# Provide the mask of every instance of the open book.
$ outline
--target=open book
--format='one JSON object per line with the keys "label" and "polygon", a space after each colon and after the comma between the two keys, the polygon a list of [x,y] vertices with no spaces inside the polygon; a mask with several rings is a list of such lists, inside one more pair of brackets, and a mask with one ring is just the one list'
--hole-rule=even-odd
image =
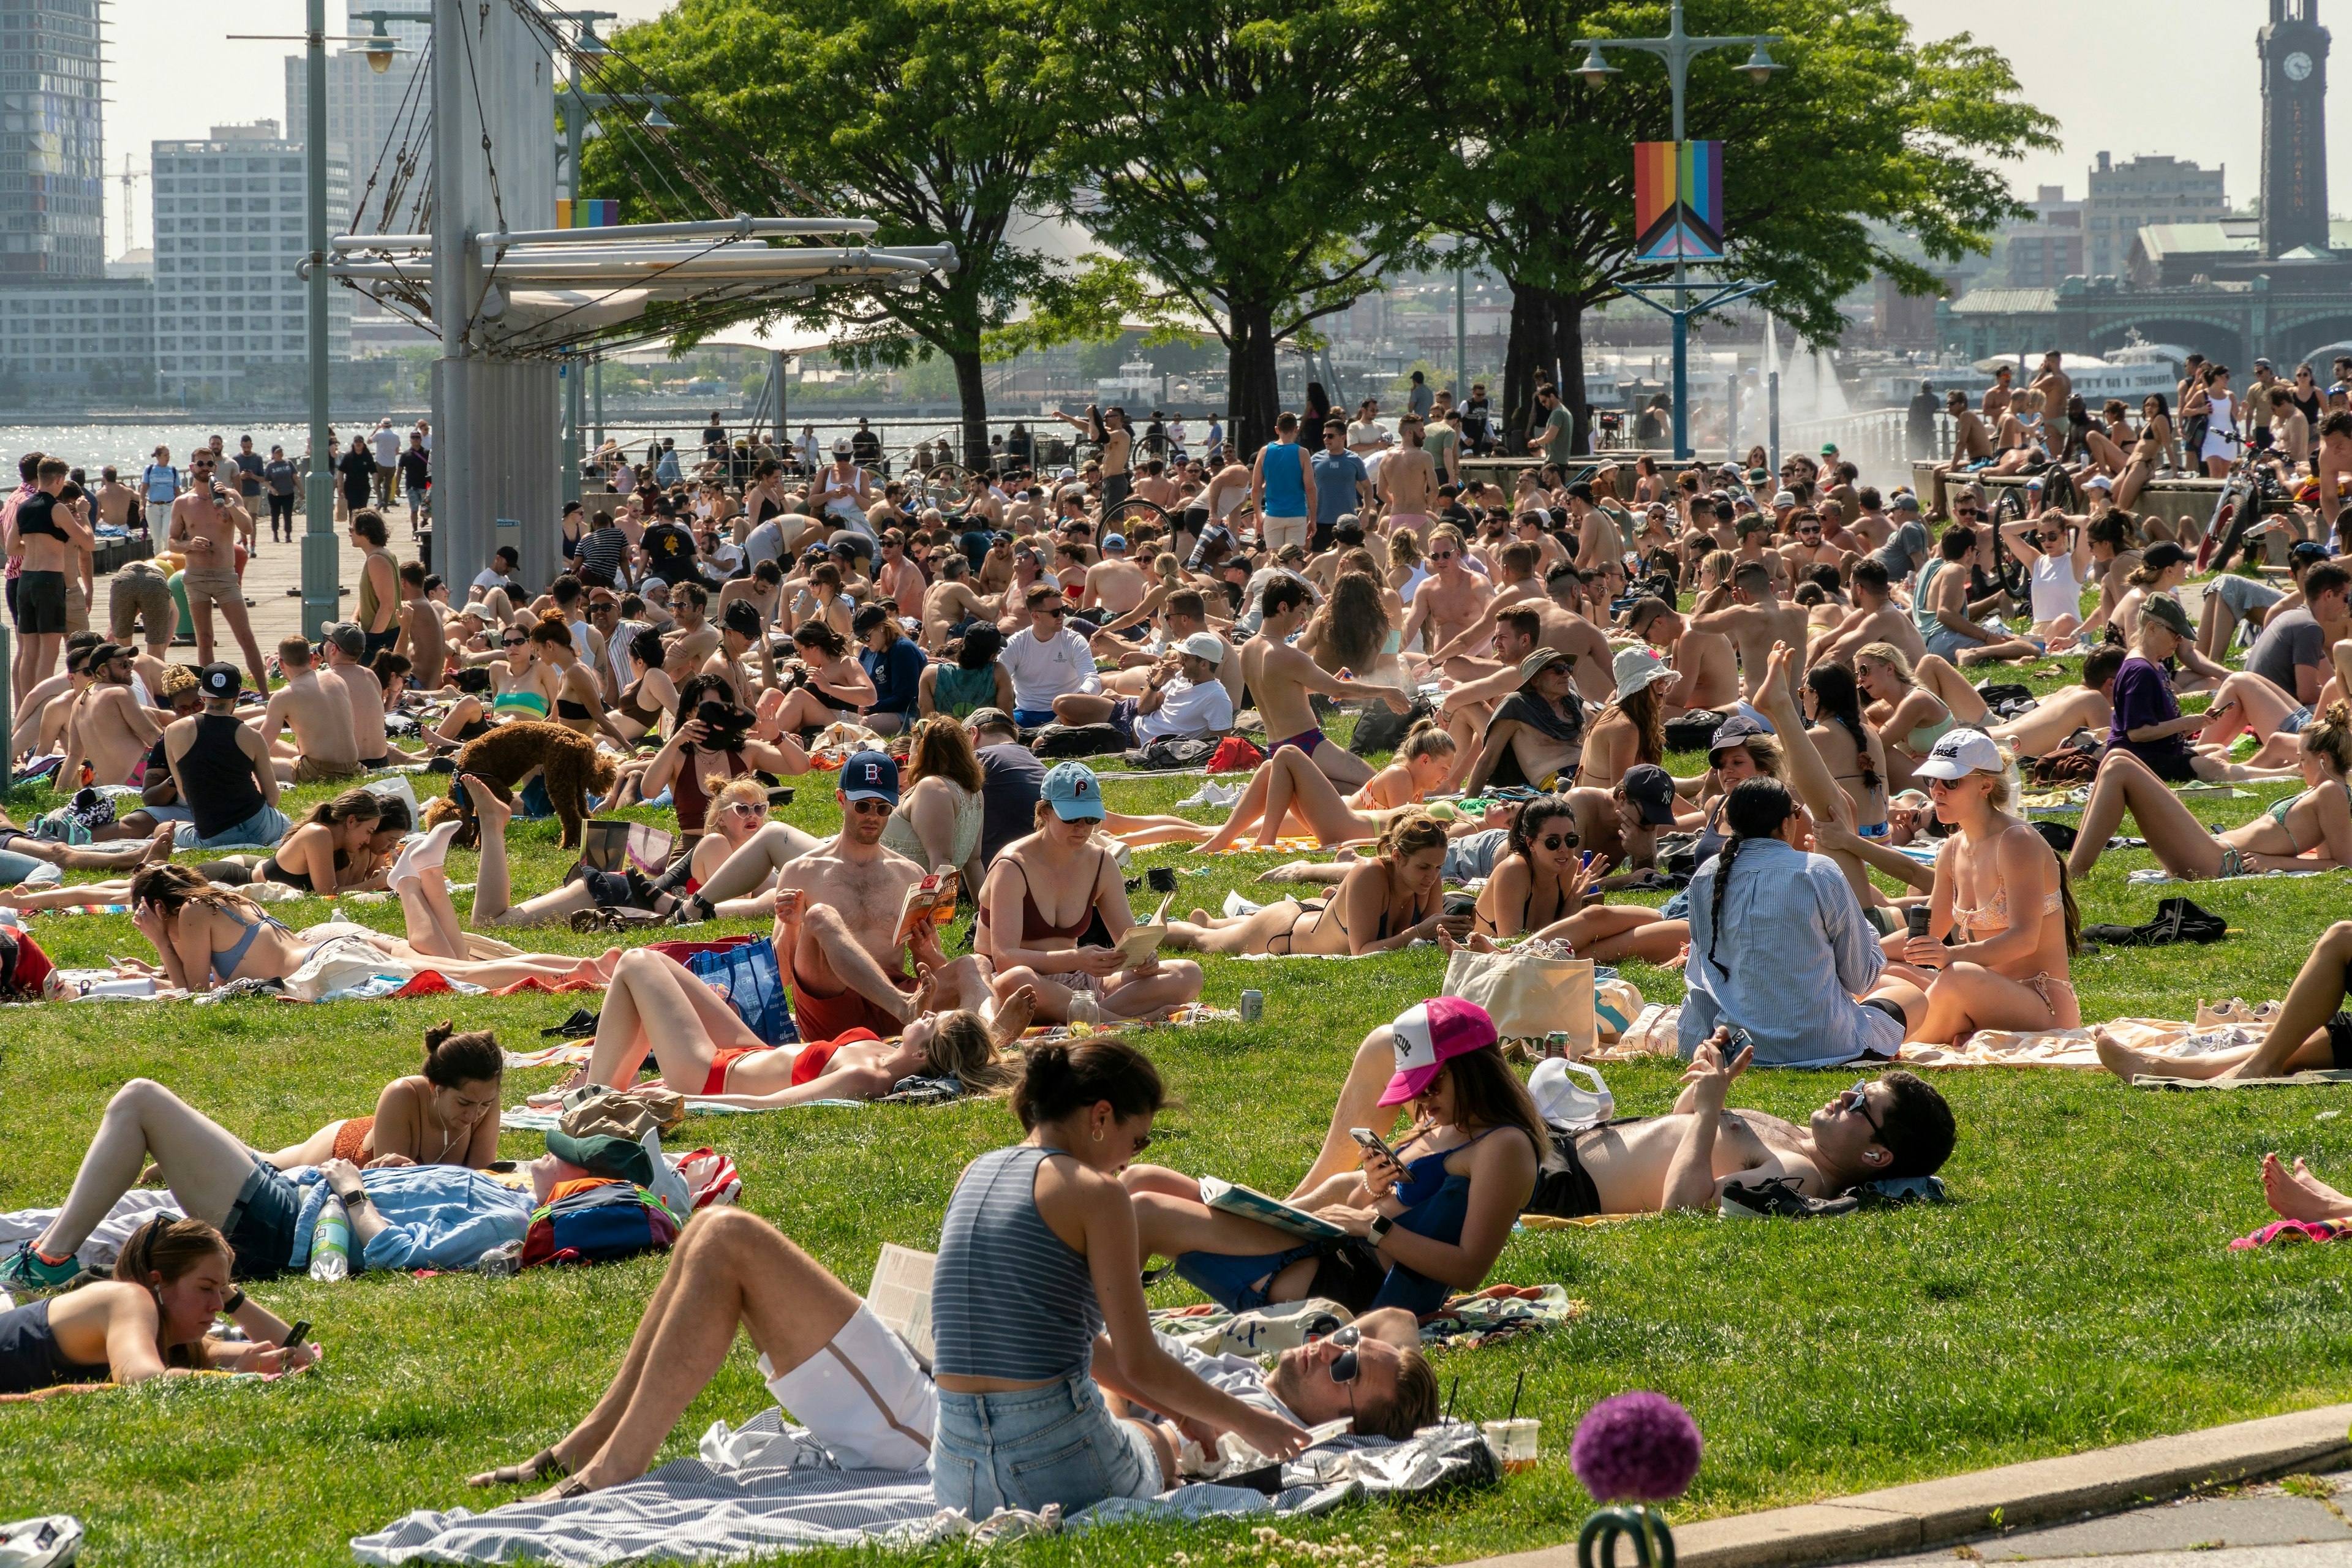
{"label": "open book", "polygon": [[1349,1235],[1344,1229],[1313,1215],[1241,1184],[1205,1175],[1200,1182],[1200,1200],[1213,1209],[1255,1221],[1307,1239],[1339,1239]]}
{"label": "open book", "polygon": [[1122,968],[1134,969],[1152,961],[1167,933],[1166,914],[1174,895],[1171,894],[1165,897],[1150,922],[1131,927],[1118,942]]}
{"label": "open book", "polygon": [[930,1306],[935,1255],[887,1243],[882,1247],[866,1296],[866,1305],[879,1320],[906,1343],[927,1373],[931,1367],[934,1349]]}
{"label": "open book", "polygon": [[903,946],[919,924],[925,921],[942,927],[951,922],[955,915],[957,897],[961,880],[961,873],[952,868],[929,873],[906,889],[892,945]]}

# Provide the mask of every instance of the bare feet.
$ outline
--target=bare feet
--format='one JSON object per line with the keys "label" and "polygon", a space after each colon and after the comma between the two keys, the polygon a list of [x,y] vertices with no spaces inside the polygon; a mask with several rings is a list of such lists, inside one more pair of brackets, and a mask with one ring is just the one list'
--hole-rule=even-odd
{"label": "bare feet", "polygon": [[2273,1211],[2284,1218],[2308,1222],[2352,1217],[2352,1200],[2310,1173],[2303,1158],[2296,1159],[2291,1171],[2283,1166],[2274,1152],[2264,1155],[2261,1170],[2265,1199]]}
{"label": "bare feet", "polygon": [[170,862],[174,846],[175,825],[167,823],[159,826],[138,864],[142,866],[162,865]]}
{"label": "bare feet", "polygon": [[999,1047],[1007,1047],[1016,1044],[1030,1026],[1037,1000],[1037,994],[1033,985],[1024,984],[997,1005],[990,1026],[991,1037]]}
{"label": "bare feet", "polygon": [[482,820],[485,826],[493,824],[503,829],[511,819],[512,807],[498,799],[488,784],[475,774],[459,775],[458,787],[463,790],[475,815]]}
{"label": "bare feet", "polygon": [[2102,1065],[2127,1085],[2137,1076],[2143,1074],[2156,1076],[2158,1072],[2155,1059],[2147,1054],[2125,1045],[2104,1028],[2095,1028],[2095,1048]]}

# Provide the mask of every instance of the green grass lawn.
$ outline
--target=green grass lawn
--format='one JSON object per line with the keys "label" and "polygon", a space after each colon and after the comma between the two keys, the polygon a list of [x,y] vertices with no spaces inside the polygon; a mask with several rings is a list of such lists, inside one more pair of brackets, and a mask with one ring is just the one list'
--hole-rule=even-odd
{"label": "green grass lawn", "polygon": [[[1979,1070],[1940,1075],[1962,1133],[1947,1174],[1958,1205],[1800,1226],[1669,1216],[1514,1238],[1495,1275],[1517,1283],[1559,1281],[1591,1304],[1583,1319],[1547,1336],[1436,1359],[1459,1415],[1497,1417],[1524,1370],[1523,1412],[1545,1420],[1542,1465],[1480,1495],[1430,1506],[1349,1510],[1292,1532],[1316,1542],[1381,1542],[1392,1563],[1441,1562],[1565,1541],[1589,1507],[1564,1460],[1574,1421],[1596,1398],[1633,1386],[1664,1390],[1691,1407],[1708,1447],[1684,1520],[1789,1503],[2352,1397],[2352,1248],[2305,1247],[2236,1256],[2223,1244],[2263,1220],[2254,1163],[2270,1148],[2342,1175],[2352,1140],[2334,1090],[2161,1096],[2082,1073]],[[369,1275],[332,1287],[295,1280],[262,1288],[280,1316],[312,1320],[328,1358],[319,1373],[269,1388],[182,1385],[0,1409],[0,1518],[56,1510],[79,1514],[103,1564],[343,1563],[347,1539],[415,1508],[484,1507],[461,1478],[551,1442],[602,1391],[662,1265],[657,1257],[585,1271],[537,1270],[512,1280]],[[346,1004],[100,1005],[10,1010],[0,1031],[0,1210],[58,1201],[107,1095],[131,1076],[156,1078],[263,1148],[370,1108],[383,1082],[415,1067],[422,1027],[447,1014],[525,1048],[583,997]],[[1180,1098],[1157,1133],[1168,1163],[1282,1190],[1310,1159],[1349,1054],[1364,1032],[1438,986],[1440,956],[1431,949],[1348,963],[1208,962],[1207,999],[1229,1006],[1245,985],[1266,992],[1262,1024],[1152,1033],[1146,1042]],[[689,1123],[736,1158],[745,1202],[859,1287],[886,1240],[929,1248],[961,1164],[1018,1132],[1000,1103],[810,1110]],[[2184,1016],[2199,995],[2277,996],[2344,899],[2336,879],[2193,889],[2234,928],[2220,947],[2106,952],[2075,965],[2085,1016]],[[1137,1530],[1006,1548],[1034,1563],[1164,1562],[1175,1549],[1245,1556],[1246,1529]],[[144,951],[125,917],[42,917],[41,940],[68,964]],[[713,1418],[747,1419],[767,1398],[741,1344],[672,1441],[681,1454]],[[1184,868],[1180,903],[1216,904],[1271,862],[1158,851],[1135,863]],[[1823,1074],[1757,1073],[1737,1088],[1737,1102],[1800,1120],[1847,1080]],[[2158,895],[2122,885],[2146,854],[2114,854],[2081,890],[2086,920],[2137,923]],[[1666,1110],[1679,1068],[1663,1060],[1605,1068],[1625,1113]],[[518,886],[545,888],[563,868],[551,823],[517,826]],[[1194,785],[1187,780],[1108,785],[1119,810],[1164,810]],[[1636,964],[1624,971],[1654,1001],[1679,994],[1675,975]],[[826,828],[830,797],[804,785],[791,818]],[[534,939],[562,952],[602,945],[558,930]],[[517,1074],[508,1101],[552,1079],[553,1069]],[[335,910],[397,929],[394,906]],[[535,1156],[539,1135],[509,1132],[503,1153]],[[331,917],[309,901],[280,911],[297,924]]]}

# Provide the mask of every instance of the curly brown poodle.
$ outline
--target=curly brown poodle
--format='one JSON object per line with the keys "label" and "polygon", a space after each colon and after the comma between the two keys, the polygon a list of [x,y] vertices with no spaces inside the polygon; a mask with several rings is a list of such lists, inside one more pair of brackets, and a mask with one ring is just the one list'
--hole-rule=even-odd
{"label": "curly brown poodle", "polygon": [[[512,804],[514,791],[538,772],[562,826],[562,847],[580,847],[589,794],[609,795],[616,779],[616,758],[565,725],[547,721],[520,721],[500,725],[460,747],[454,758],[455,773],[477,775],[493,789],[503,803]],[[471,848],[478,846],[478,826],[459,802],[453,786],[453,794],[432,800],[423,813],[425,828],[457,816],[465,822],[455,842]]]}

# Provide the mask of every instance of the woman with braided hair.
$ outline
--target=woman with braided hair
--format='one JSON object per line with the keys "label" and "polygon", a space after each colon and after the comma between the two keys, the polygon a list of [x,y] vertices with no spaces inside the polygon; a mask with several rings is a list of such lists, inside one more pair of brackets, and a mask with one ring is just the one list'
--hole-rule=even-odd
{"label": "woman with braided hair", "polygon": [[1928,1004],[1921,989],[1906,982],[1882,982],[1887,961],[1843,872],[1827,857],[1811,853],[1812,821],[1784,784],[1759,776],[1740,782],[1729,794],[1724,815],[1731,832],[1721,852],[1696,873],[1690,886],[1690,952],[1678,1044],[1688,1057],[1721,1026],[1745,1036],[1758,1066],[1821,1067],[1848,1061],[1867,1053],[1891,1058]]}

